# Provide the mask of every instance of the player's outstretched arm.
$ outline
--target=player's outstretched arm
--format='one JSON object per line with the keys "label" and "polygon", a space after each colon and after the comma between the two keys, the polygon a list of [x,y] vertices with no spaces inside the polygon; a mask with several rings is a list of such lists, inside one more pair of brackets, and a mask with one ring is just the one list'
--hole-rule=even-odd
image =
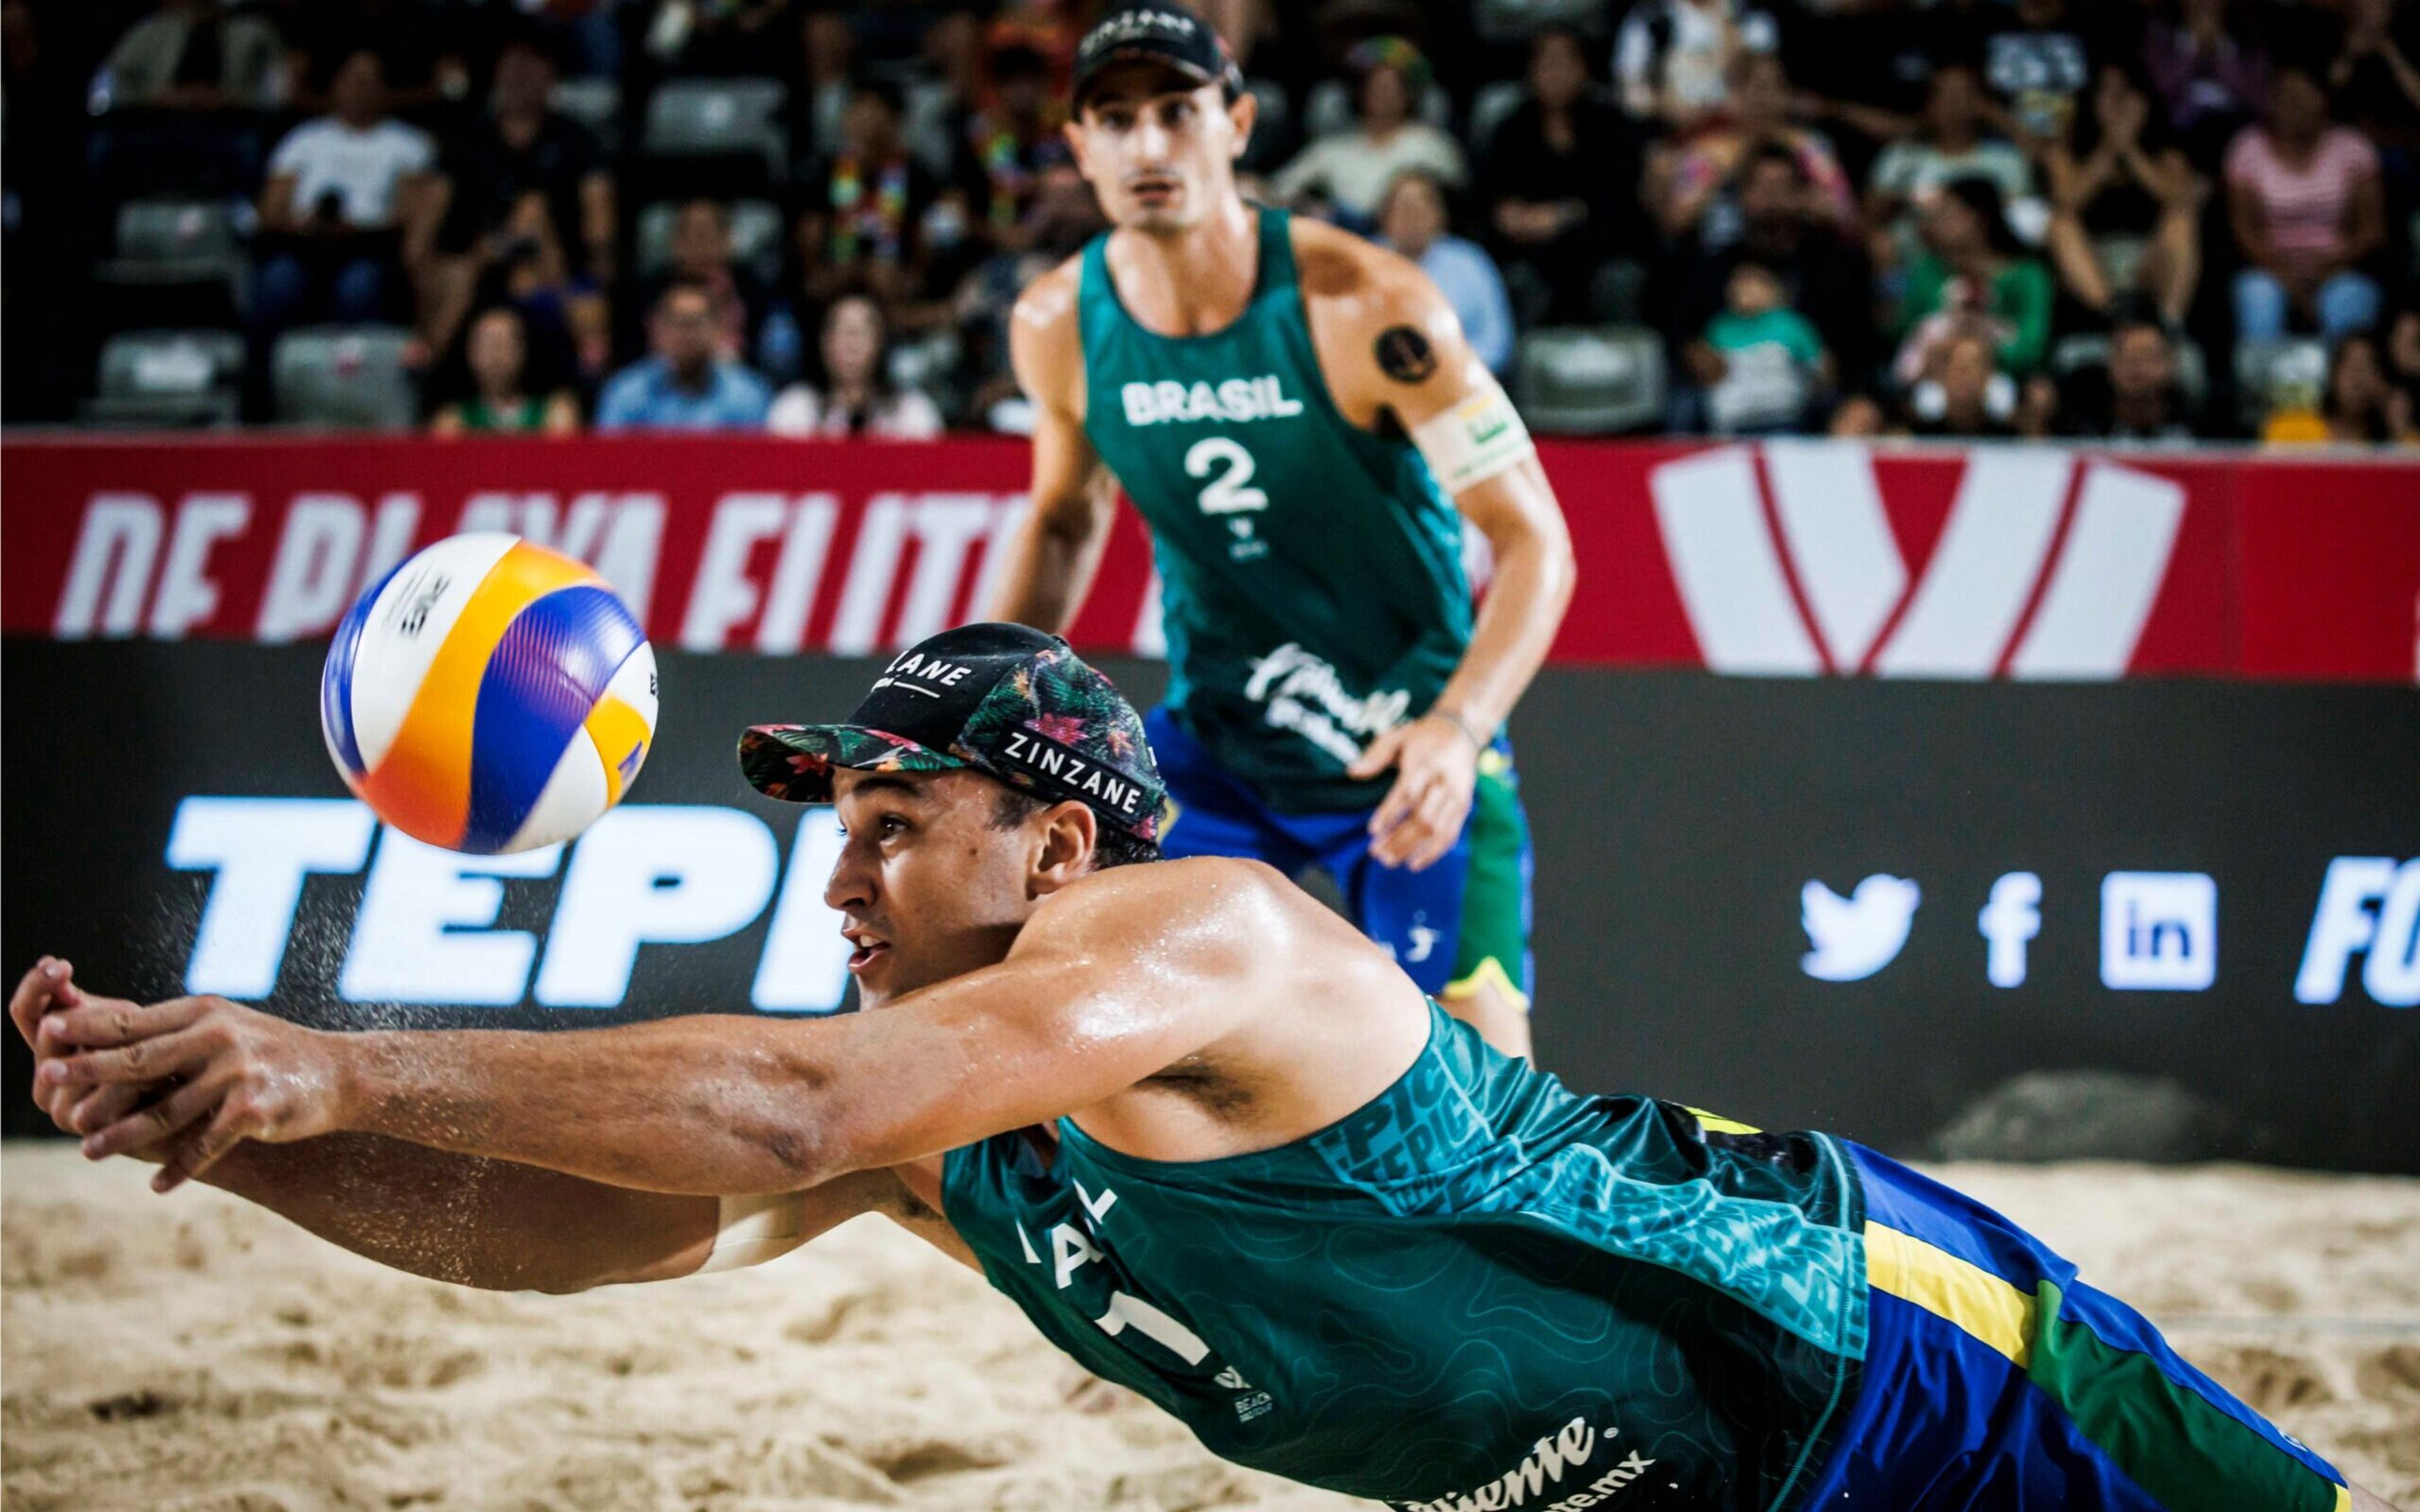
{"label": "player's outstretched arm", "polygon": [[[390,1266],[439,1280],[490,1289],[577,1290],[602,1285],[663,1279],[773,1257],[862,1211],[881,1211],[949,1249],[929,1213],[891,1171],[858,1172],[814,1189],[730,1203],[711,1196],[637,1191],[516,1162],[442,1150],[375,1134],[334,1133],[291,1144],[241,1143],[210,1166],[200,1180],[270,1209],[323,1239]],[[67,963],[45,958],[23,978],[10,1000],[11,1020],[38,1054],[37,1102],[63,1131],[89,1135],[125,1117],[139,1130],[166,1087],[120,1083],[94,1088],[39,1075],[39,1067],[62,1050],[60,1031],[42,1027],[67,1012],[132,1022],[140,1005],[85,995]],[[160,1151],[140,1146],[130,1152],[157,1161]]]}
{"label": "player's outstretched arm", "polygon": [[[434,1150],[376,1135],[337,1134],[292,1145],[243,1144],[211,1168],[205,1180],[272,1210],[323,1239],[396,1268],[457,1284],[498,1289],[571,1290],[610,1282],[687,1273],[702,1264],[717,1237],[716,1201],[627,1191],[539,1168]],[[64,1012],[128,1015],[138,1005],[89,996],[75,984],[70,964],[45,957],[21,980],[10,1000],[11,1021],[37,1052],[36,1103],[66,1132],[85,1134],[124,1117],[146,1118],[145,1099],[166,1088],[129,1084],[94,1088],[61,1084],[38,1071],[57,1053],[57,1035],[41,1027]]]}
{"label": "player's outstretched arm", "polygon": [[482,1288],[570,1292],[608,1284],[662,1279],[692,1273],[704,1263],[717,1235],[719,1205],[712,1197],[637,1192],[520,1164],[441,1151],[374,1134],[337,1133],[293,1144],[243,1143],[198,1179],[269,1209],[320,1238],[389,1266],[434,1279]]}
{"label": "player's outstretched arm", "polygon": [[1439,484],[1493,548],[1495,575],[1462,660],[1428,715],[1373,741],[1354,775],[1373,778],[1393,767],[1400,777],[1372,819],[1374,856],[1387,864],[1426,867],[1450,848],[1468,808],[1477,750],[1507,718],[1545,658],[1573,595],[1575,563],[1561,510],[1520,421],[1496,378],[1472,351],[1452,309],[1432,281],[1405,259],[1329,232],[1338,245],[1307,262],[1322,367],[1346,416],[1366,424],[1389,415],[1421,450]]}
{"label": "player's outstretched arm", "polygon": [[1003,962],[908,995],[883,1011],[808,1023],[705,1014],[590,1031],[314,1031],[216,997],[143,1005],[90,1003],[49,1017],[39,1092],[178,1081],[155,1113],[132,1114],[90,1138],[98,1153],[164,1152],[161,1191],[205,1171],[243,1142],[291,1143],[340,1133],[375,1134],[446,1151],[520,1163],[640,1192],[707,1195],[797,1192],[867,1168],[892,1166],[1094,1104],[1216,1040],[1252,995],[1258,943],[1286,927],[1237,863],[1122,869],[1075,881],[1044,905]]}
{"label": "player's outstretched arm", "polygon": [[1083,429],[1084,377],[1076,309],[1077,264],[1072,261],[1033,283],[1018,300],[1011,320],[1012,361],[1021,387],[1035,408],[1030,510],[1012,539],[993,600],[987,616],[1063,634],[1082,606],[1106,546],[1114,514],[1115,487]]}

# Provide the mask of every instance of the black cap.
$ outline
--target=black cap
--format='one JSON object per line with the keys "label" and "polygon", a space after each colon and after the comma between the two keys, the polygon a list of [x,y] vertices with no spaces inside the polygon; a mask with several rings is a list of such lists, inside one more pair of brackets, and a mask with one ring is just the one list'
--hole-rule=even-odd
{"label": "black cap", "polygon": [[977,770],[1049,801],[1082,801],[1111,825],[1141,840],[1156,841],[1164,791],[1138,714],[1106,676],[1078,657],[1063,640],[1026,626],[994,623],[967,625],[930,638],[893,658],[845,724],[753,726],[739,738],[739,762],[749,781],[768,797],[804,803],[831,803],[834,767],[864,771]]}
{"label": "black cap", "polygon": [[1223,82],[1233,94],[1242,91],[1241,75],[1219,37],[1206,23],[1170,0],[1144,0],[1110,10],[1080,39],[1074,68],[1073,102],[1078,110],[1099,75],[1120,63],[1140,61],[1160,64],[1201,85]]}

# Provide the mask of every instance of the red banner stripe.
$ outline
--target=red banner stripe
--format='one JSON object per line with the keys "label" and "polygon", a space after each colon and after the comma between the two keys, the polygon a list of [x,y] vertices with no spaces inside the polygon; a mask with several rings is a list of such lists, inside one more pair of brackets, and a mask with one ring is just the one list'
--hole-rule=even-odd
{"label": "red banner stripe", "polygon": [[[1803,440],[1749,445],[1558,442],[1542,447],[1580,556],[1581,589],[1555,649],[1557,661],[1784,673],[1838,668],[1881,675],[2090,678],[2164,673],[2403,682],[2420,677],[2420,466],[2397,459],[2311,459],[2228,453],[2147,455],[2017,448],[1885,448]],[[591,562],[624,592],[659,645],[695,649],[865,653],[898,644],[980,611],[986,579],[1023,504],[1028,450],[1017,440],[972,438],[923,444],[705,437],[455,441],[239,438],[133,440],[10,438],[2,444],[0,625],[17,635],[293,640],[324,637],[359,591],[413,548],[464,529],[509,529]],[[1125,509],[1072,639],[1095,651],[1153,650],[1149,540]]]}

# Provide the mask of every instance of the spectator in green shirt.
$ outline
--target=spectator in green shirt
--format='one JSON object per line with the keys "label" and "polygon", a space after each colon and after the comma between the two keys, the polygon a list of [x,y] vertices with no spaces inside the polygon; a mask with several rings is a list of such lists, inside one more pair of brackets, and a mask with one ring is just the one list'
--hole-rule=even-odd
{"label": "spectator in green shirt", "polygon": [[1725,309],[1714,316],[1687,354],[1692,373],[1705,389],[1709,428],[1718,434],[1790,433],[1800,428],[1816,392],[1831,380],[1831,363],[1817,330],[1806,317],[1788,306],[1782,283],[1773,270],[1751,260],[1737,265],[1729,281]]}
{"label": "spectator in green shirt", "polygon": [[470,323],[462,346],[462,361],[470,379],[470,393],[440,409],[431,420],[430,434],[442,438],[486,433],[521,433],[569,434],[579,430],[579,406],[568,391],[533,383],[522,316],[511,306],[500,304],[485,311]]}
{"label": "spectator in green shirt", "polygon": [[2002,193],[1990,180],[1971,177],[1949,181],[1924,215],[1925,250],[1909,268],[1897,329],[1902,344],[1893,370],[1901,384],[1911,383],[1925,370],[1931,347],[1978,316],[1992,324],[1998,337],[1996,352],[1999,370],[2021,378],[2040,367],[2047,350],[2055,285],[2049,268],[2024,249],[2007,226]]}

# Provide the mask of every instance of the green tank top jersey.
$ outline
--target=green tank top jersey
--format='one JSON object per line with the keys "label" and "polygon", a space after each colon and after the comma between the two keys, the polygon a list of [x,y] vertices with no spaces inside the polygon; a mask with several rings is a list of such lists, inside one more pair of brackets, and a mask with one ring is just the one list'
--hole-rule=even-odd
{"label": "green tank top jersey", "polygon": [[1395,1086],[1328,1129],[1271,1150],[1199,1163],[1165,1164],[1114,1152],[1061,1119],[1056,1148],[1032,1132],[999,1135],[947,1155],[942,1204],[988,1276],[1061,1350],[1174,1414],[1218,1456],[1295,1480],[1409,1509],[1778,1508],[1804,1493],[1835,1440],[1866,1348],[1867,1297],[1861,1196],[1846,1151],[1825,1134],[1717,1134],[1688,1108],[1637,1097],[1583,1097],[1493,1049],[1433,1006],[1429,1045]]}
{"label": "green tank top jersey", "polygon": [[1352,781],[1343,771],[1374,735],[1433,704],[1470,639],[1471,612],[1459,516],[1411,443],[1357,428],[1340,413],[1322,378],[1307,321],[1284,210],[1259,208],[1256,284],[1245,312],[1222,331],[1176,338],[1148,332],[1122,307],[1106,261],[1106,234],[1087,247],[1080,272],[1079,311],[1087,384],[1086,434],[1151,527],[1161,582],[1171,715],[1227,768],[1283,811],[1368,808],[1384,795],[1384,781]]}
{"label": "green tank top jersey", "polygon": [[546,400],[529,397],[508,409],[499,410],[489,406],[485,398],[474,395],[462,401],[462,429],[469,431],[514,431],[535,430],[546,424]]}

